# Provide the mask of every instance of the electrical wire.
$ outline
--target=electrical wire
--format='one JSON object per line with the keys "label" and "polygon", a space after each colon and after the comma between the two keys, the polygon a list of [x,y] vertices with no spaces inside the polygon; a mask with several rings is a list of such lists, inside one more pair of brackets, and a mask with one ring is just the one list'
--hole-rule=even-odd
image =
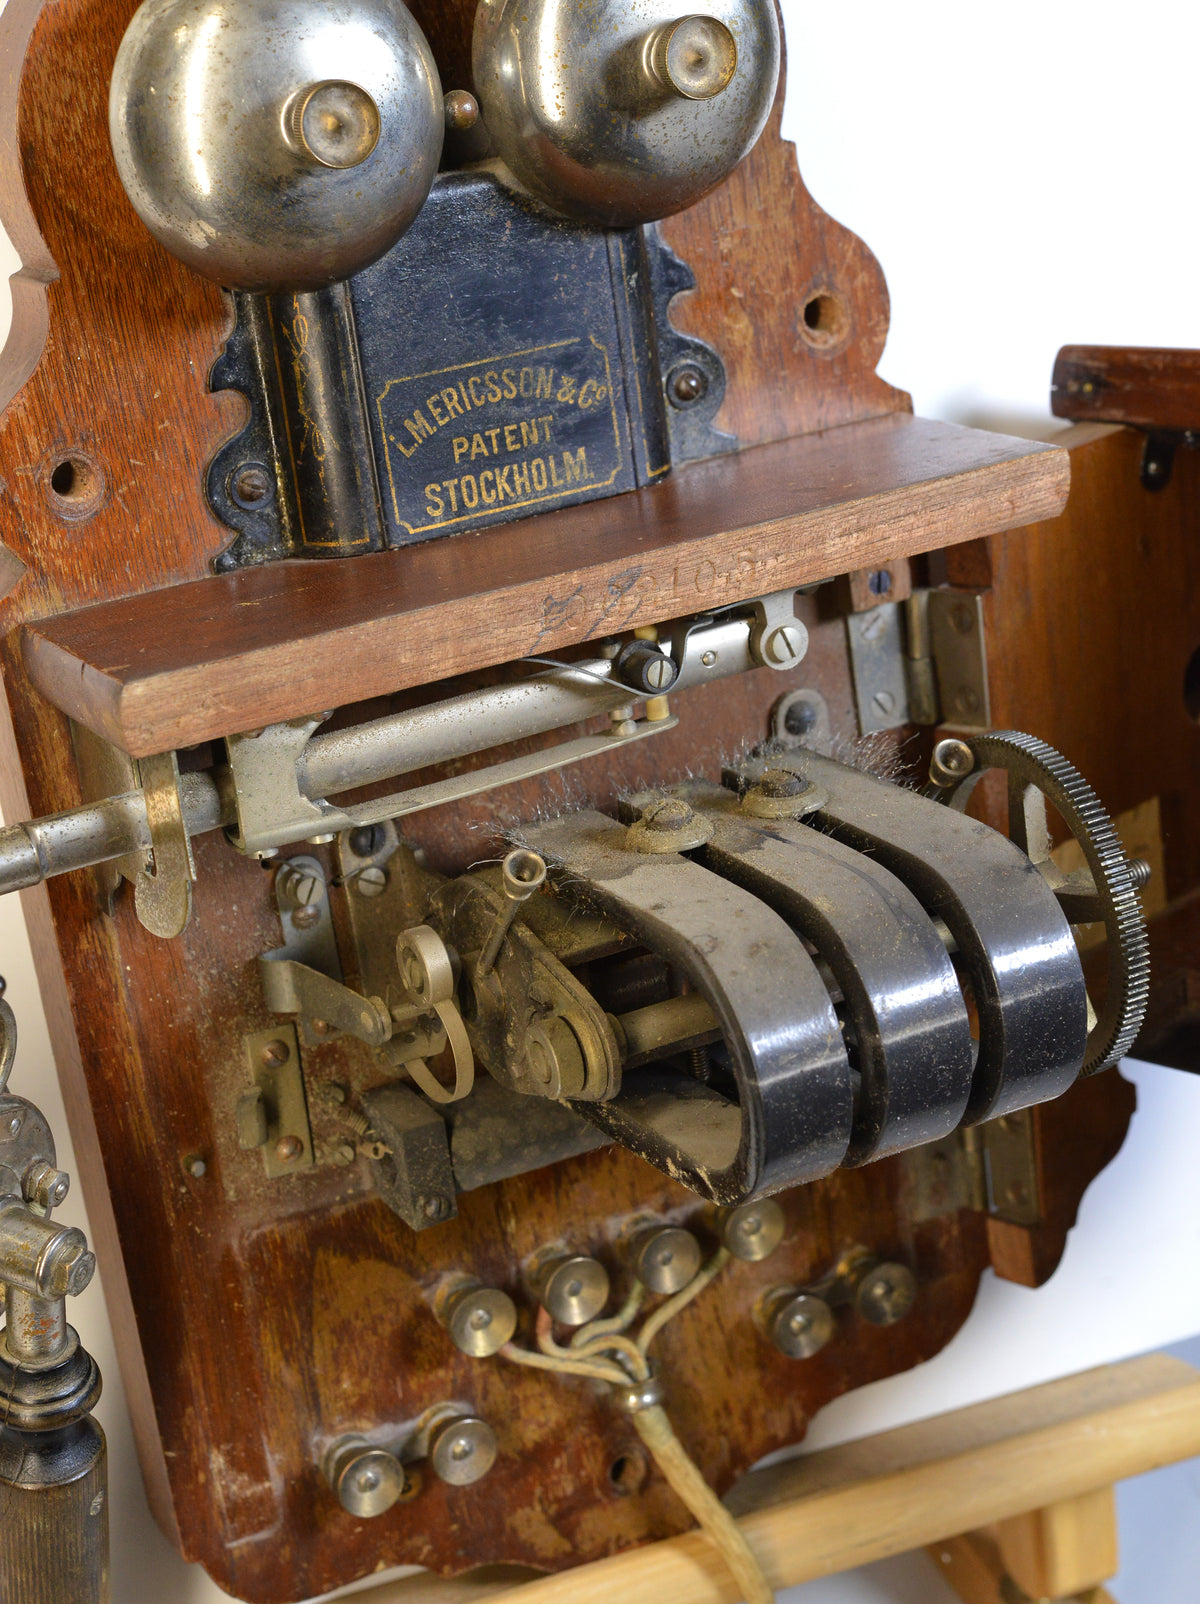
{"label": "electrical wire", "polygon": [[710,1285],[730,1261],[731,1255],[723,1246],[714,1255],[697,1273],[689,1284],[662,1305],[648,1318],[636,1340],[639,1351],[645,1356],[650,1345],[668,1322],[674,1318],[683,1308]]}
{"label": "electrical wire", "polygon": [[596,1319],[574,1332],[570,1340],[569,1349],[576,1349],[583,1343],[590,1343],[596,1336],[610,1332],[624,1332],[636,1317],[645,1298],[645,1286],[639,1281],[634,1281],[631,1291],[621,1309],[612,1317]]}
{"label": "electrical wire", "polygon": [[[539,1309],[534,1331],[540,1352],[534,1353],[510,1342],[499,1350],[501,1357],[530,1367],[607,1382],[626,1391],[653,1376],[646,1351],[667,1324],[712,1283],[730,1261],[729,1251],[721,1247],[682,1290],[662,1304],[645,1322],[635,1340],[622,1335],[634,1321],[644,1298],[644,1288],[637,1282],[616,1316],[592,1321],[574,1331],[567,1348],[554,1339],[552,1318],[545,1308]],[[628,1407],[636,1430],[668,1483],[721,1555],[745,1604],[774,1604],[775,1594],[739,1526],[714,1493],[675,1432],[667,1412],[659,1403]],[[624,1364],[598,1356],[611,1351],[624,1358]]]}
{"label": "electrical wire", "polygon": [[699,1469],[676,1435],[666,1411],[658,1405],[637,1411],[632,1416],[633,1424],[671,1488],[683,1502],[718,1550],[738,1587],[737,1596],[749,1604],[775,1604],[775,1595],[736,1521],[708,1485]]}

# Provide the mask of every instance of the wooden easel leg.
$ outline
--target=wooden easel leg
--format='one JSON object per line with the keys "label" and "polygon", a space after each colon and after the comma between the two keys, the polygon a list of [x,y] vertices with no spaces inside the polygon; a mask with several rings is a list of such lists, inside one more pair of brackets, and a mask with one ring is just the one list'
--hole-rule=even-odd
{"label": "wooden easel leg", "polygon": [[932,1547],[928,1551],[950,1586],[966,1604],[1058,1604],[1116,1604],[1102,1584],[1118,1570],[1118,1559],[1114,1493],[1110,1487],[1056,1503]]}

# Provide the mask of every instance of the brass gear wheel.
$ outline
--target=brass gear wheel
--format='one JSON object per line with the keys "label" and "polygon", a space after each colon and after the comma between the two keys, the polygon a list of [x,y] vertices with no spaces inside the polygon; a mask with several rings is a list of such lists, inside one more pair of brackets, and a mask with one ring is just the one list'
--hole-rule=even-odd
{"label": "brass gear wheel", "polygon": [[[1009,833],[1049,881],[1070,924],[1102,921],[1106,931],[1109,973],[1106,998],[1088,1034],[1081,1076],[1092,1075],[1116,1063],[1131,1049],[1143,1022],[1149,993],[1149,947],[1136,870],[1128,859],[1111,820],[1087,781],[1058,751],[1036,737],[1016,731],[998,731],[964,739],[975,760],[971,772],[940,787],[941,799],[962,812],[978,779],[989,769],[1005,770],[1009,784]],[[1045,817],[1046,801],[1058,812],[1083,852],[1087,868],[1067,876],[1053,863]]]}

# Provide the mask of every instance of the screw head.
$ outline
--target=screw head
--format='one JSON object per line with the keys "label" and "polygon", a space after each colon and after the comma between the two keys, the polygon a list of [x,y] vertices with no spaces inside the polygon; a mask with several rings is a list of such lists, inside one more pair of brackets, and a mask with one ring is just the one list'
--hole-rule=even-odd
{"label": "screw head", "polygon": [[335,1447],[329,1457],[333,1484],[340,1503],[347,1512],[360,1518],[372,1518],[384,1513],[403,1497],[411,1495],[412,1480],[395,1455],[356,1439],[349,1439],[343,1448]]}
{"label": "screw head", "polygon": [[816,707],[810,702],[798,699],[787,705],[784,717],[784,726],[787,733],[794,736],[801,736],[811,731],[818,723],[818,713]]}
{"label": "screw head", "polygon": [[638,1233],[633,1242],[632,1267],[637,1278],[653,1293],[671,1294],[680,1291],[692,1281],[700,1267],[701,1251],[695,1237],[685,1229],[674,1226],[655,1226]]}
{"label": "screw head", "polygon": [[492,1468],[499,1450],[495,1431],[479,1417],[465,1416],[448,1422],[438,1429],[431,1440],[429,1458],[431,1468],[441,1481],[453,1486],[466,1486],[478,1481]]}
{"label": "screw head", "polygon": [[204,1158],[198,1154],[189,1154],[183,1158],[182,1163],[185,1173],[195,1179],[201,1179],[207,1172],[207,1164]]}
{"label": "screw head", "polygon": [[663,797],[650,802],[641,812],[641,818],[626,831],[626,844],[631,850],[653,853],[683,852],[695,849],[711,839],[713,828],[711,820],[695,812],[682,797]]}
{"label": "screw head", "polygon": [[445,124],[448,131],[460,132],[469,130],[476,125],[480,116],[480,108],[474,96],[467,91],[459,89],[447,92],[444,97],[444,108]]}
{"label": "screw head", "polygon": [[319,908],[312,906],[296,908],[291,917],[293,926],[300,930],[307,930],[315,928],[319,924],[321,916]]}
{"label": "screw head", "polygon": [[785,1229],[785,1216],[779,1204],[770,1198],[755,1202],[750,1202],[723,1211],[719,1218],[719,1227],[722,1244],[734,1257],[745,1262],[757,1262],[769,1256],[781,1243]]}
{"label": "screw head", "polygon": [[286,1042],[280,1039],[275,1039],[265,1044],[260,1055],[263,1066],[271,1068],[276,1068],[287,1062],[290,1056],[290,1050]]}
{"label": "screw head", "polygon": [[679,830],[688,826],[695,819],[694,811],[686,801],[676,798],[669,798],[651,804],[644,812],[642,816],[646,829],[658,833]]}
{"label": "screw head", "polygon": [[815,1356],[829,1343],[836,1329],[833,1313],[826,1301],[807,1292],[783,1289],[772,1301],[768,1322],[769,1334],[774,1345],[786,1358],[805,1359]]}
{"label": "screw head", "polygon": [[388,875],[386,870],[376,865],[370,865],[354,877],[353,884],[361,896],[368,898],[378,897],[386,890],[388,883]]}
{"label": "screw head", "polygon": [[675,406],[684,408],[694,405],[704,397],[708,389],[708,379],[703,369],[694,363],[684,363],[675,368],[670,375],[667,388],[670,399]]}
{"label": "screw head", "polygon": [[932,783],[939,786],[946,786],[957,782],[973,772],[976,765],[974,754],[967,742],[954,738],[946,738],[936,743],[930,762],[929,776]]}
{"label": "screw head", "polygon": [[369,858],[382,850],[385,843],[385,832],[381,825],[373,824],[353,828],[348,834],[348,845],[351,852],[361,858]]}
{"label": "screw head", "polygon": [[876,711],[884,716],[888,716],[895,710],[896,700],[893,694],[885,690],[879,690],[872,696],[872,704]]}
{"label": "screw head", "polygon": [[230,483],[230,494],[236,504],[246,510],[256,510],[272,500],[274,489],[274,478],[263,464],[245,463],[235,470]]}
{"label": "screw head", "polygon": [[293,1134],[289,1134],[280,1137],[276,1143],[274,1148],[276,1159],[281,1163],[287,1164],[296,1162],[303,1154],[304,1148],[303,1143],[299,1137]]}
{"label": "screw head", "polygon": [[23,1125],[23,1115],[19,1112],[10,1115],[7,1121],[7,1131],[10,1136],[15,1137],[19,1135]]}
{"label": "screw head", "polygon": [[517,1323],[517,1311],[513,1300],[502,1290],[477,1285],[464,1287],[449,1296],[443,1310],[443,1321],[451,1340],[460,1351],[474,1357],[488,1357],[498,1352],[514,1335]]}
{"label": "screw head", "polygon": [[779,668],[789,667],[802,660],[807,646],[807,630],[798,621],[777,626],[768,632],[762,642],[762,655],[770,665]]}
{"label": "screw head", "polygon": [[764,796],[775,798],[784,798],[795,797],[809,788],[808,783],[803,780],[794,771],[783,769],[768,769],[763,772],[757,783],[757,787]]}
{"label": "screw head", "polygon": [[881,569],[870,573],[868,577],[868,589],[871,595],[882,597],[890,593],[892,586],[892,576],[889,570]]}
{"label": "screw head", "polygon": [[879,1326],[887,1326],[896,1323],[911,1311],[918,1291],[914,1273],[904,1264],[885,1262],[872,1267],[860,1279],[855,1290],[854,1301],[858,1313],[870,1323]]}
{"label": "screw head", "polygon": [[557,1322],[564,1325],[579,1326],[594,1318],[604,1307],[609,1297],[609,1279],[607,1271],[599,1261],[582,1255],[573,1255],[554,1259],[544,1266],[538,1278],[537,1294],[540,1302]]}

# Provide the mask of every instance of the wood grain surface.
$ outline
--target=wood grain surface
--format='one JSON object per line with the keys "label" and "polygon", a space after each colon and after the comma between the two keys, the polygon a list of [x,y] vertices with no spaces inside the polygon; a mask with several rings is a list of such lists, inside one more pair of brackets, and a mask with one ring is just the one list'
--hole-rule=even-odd
{"label": "wood grain surface", "polygon": [[[703,563],[734,577],[720,596],[754,593],[732,563],[743,549],[763,573],[820,577],[1053,512],[1064,487],[1059,455],[872,421],[907,404],[873,375],[888,317],[882,277],[868,253],[808,200],[775,123],[740,179],[664,230],[705,286],[677,315],[725,353],[731,377],[726,412],[747,445],[838,424],[807,456],[762,443],[757,463],[792,462],[787,502],[747,520],[740,508],[689,528],[721,485],[701,466],[657,496],[608,502],[595,525],[559,527],[553,568],[538,556],[541,522],[425,548],[415,569],[333,564],[244,576],[284,600],[264,610],[250,589],[223,618],[206,575],[228,538],[201,495],[207,462],[243,418],[237,398],[207,393],[205,378],[230,324],[226,298],[164,254],[136,219],[117,182],[106,135],[107,78],[134,0],[10,0],[0,20],[0,209],[24,265],[14,282],[14,329],[0,361],[1,664],[11,723],[0,778],[8,818],[55,812],[81,800],[67,719],[28,679],[19,631],[48,642],[54,618],[129,600],[153,629],[121,625],[96,654],[101,724],[142,752],[501,660],[537,640],[547,596],[581,595],[587,612],[542,639],[555,646],[607,629],[612,577],[663,547],[688,560],[686,612]],[[630,1497],[609,1474],[637,1445],[595,1394],[458,1356],[429,1312],[430,1293],[445,1270],[465,1269],[512,1289],[528,1319],[522,1261],[556,1236],[607,1256],[624,1215],[643,1207],[709,1227],[693,1198],[626,1154],[602,1154],[465,1197],[458,1221],[418,1238],[368,1195],[365,1166],[327,1162],[346,1134],[319,1094],[334,1079],[357,1093],[388,1074],[365,1049],[331,1043],[308,1056],[319,1167],[275,1184],[236,1143],[232,1113],[246,1081],[242,1036],[267,1024],[254,959],[280,940],[270,879],[216,836],[198,842],[197,916],[182,939],[159,943],[138,925],[128,896],[104,913],[88,876],[67,877],[25,895],[26,909],[151,1500],[162,1525],[231,1592],[249,1599],[294,1599],[325,1591],[383,1565],[413,1562],[451,1573],[496,1558],[553,1570],[684,1531],[688,1517],[656,1477]],[[989,1250],[983,1218],[959,1207],[913,1219],[909,1162],[894,1159],[787,1197],[789,1244],[769,1273],[807,1279],[853,1242],[912,1261],[922,1283],[918,1315],[888,1333],[850,1326],[813,1364],[796,1369],[761,1340],[749,1311],[769,1267],[738,1267],[663,1340],[673,1408],[685,1440],[720,1489],[763,1453],[798,1439],[822,1401],[934,1354],[966,1319]],[[452,1398],[481,1409],[502,1439],[497,1474],[468,1494],[432,1483],[416,1502],[368,1524],[343,1514],[316,1469],[323,1446],[342,1431],[367,1429],[384,1441],[430,1405]],[[766,709],[790,679],[765,674],[691,698],[690,751],[679,731],[661,762],[700,769],[766,733]],[[491,852],[510,797],[420,823],[413,835],[447,868]],[[143,728],[122,701],[149,651],[171,683]],[[462,60],[469,6],[422,9],[445,62]],[[813,682],[848,709],[846,659],[829,645],[812,659]],[[1071,1095],[1108,1104],[1099,1167],[1128,1111],[1096,1083]],[[92,665],[86,624],[72,668],[82,684]],[[624,781],[616,768],[586,782],[602,798]],[[578,572],[565,592],[548,588],[547,574]],[[651,565],[666,608],[675,580]]]}
{"label": "wood grain surface", "polygon": [[[1098,1369],[799,1458],[748,1476],[730,1502],[773,1587],[786,1587],[931,1544],[931,1555],[954,1581],[959,1569],[940,1552],[945,1540],[1036,1509],[1076,1501],[1086,1508],[1113,1483],[1192,1456],[1200,1449],[1200,1376],[1180,1360],[1157,1354]],[[693,1533],[643,1552],[592,1565],[564,1577],[520,1583],[511,1577],[481,1575],[449,1583],[423,1577],[396,1581],[363,1593],[364,1604],[607,1604],[618,1599],[624,1604],[738,1604],[723,1568],[710,1564],[703,1536]],[[1001,1604],[1008,1592],[963,1594],[979,1604]]]}
{"label": "wood grain surface", "polygon": [[1200,351],[1096,346],[1064,346],[1056,357],[1051,390],[1053,415],[1074,421],[1123,423],[1147,430],[1178,432],[1200,429]]}
{"label": "wood grain surface", "polygon": [[57,706],[134,755],[145,755],[307,714],[331,701],[354,702],[429,681],[433,662],[440,677],[615,634],[930,549],[1060,511],[1068,490],[1068,463],[1063,453],[1041,445],[896,414],[691,465],[659,487],[554,513],[528,521],[341,563],[283,562],[129,597],[25,626],[25,664],[35,686]]}

